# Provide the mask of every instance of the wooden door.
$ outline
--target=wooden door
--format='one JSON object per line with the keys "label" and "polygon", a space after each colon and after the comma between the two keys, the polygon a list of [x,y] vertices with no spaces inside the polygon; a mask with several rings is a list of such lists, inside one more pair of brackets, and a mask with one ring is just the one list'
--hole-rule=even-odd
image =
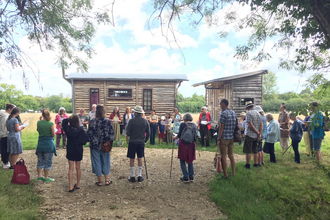
{"label": "wooden door", "polygon": [[90,89],[90,110],[92,109],[92,105],[95,104],[97,104],[95,105],[99,104],[99,89]]}

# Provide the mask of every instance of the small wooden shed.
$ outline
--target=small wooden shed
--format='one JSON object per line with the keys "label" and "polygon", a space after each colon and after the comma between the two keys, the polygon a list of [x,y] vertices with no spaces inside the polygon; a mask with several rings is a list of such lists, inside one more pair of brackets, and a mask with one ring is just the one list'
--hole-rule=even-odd
{"label": "small wooden shed", "polygon": [[199,86],[204,85],[205,89],[206,105],[209,111],[213,117],[214,121],[218,121],[221,112],[220,103],[221,99],[227,99],[229,102],[229,108],[233,110],[236,114],[238,118],[241,112],[245,111],[245,103],[248,101],[252,101],[256,105],[262,106],[263,80],[263,75],[269,72],[266,70],[262,70],[258,71],[252,72],[219,78],[191,85],[195,87]]}
{"label": "small wooden shed", "polygon": [[118,73],[114,74],[86,74],[72,73],[65,78],[72,84],[72,96],[73,112],[79,112],[80,109],[91,110],[93,104],[101,104],[105,106],[107,115],[110,114],[115,106],[119,106],[121,114],[125,113],[125,108],[129,107],[133,108],[137,105],[141,105],[146,112],[146,114],[150,113],[151,109],[155,109],[158,115],[165,115],[166,112],[172,112],[176,104],[177,91],[180,86],[182,81],[188,81],[186,75],[182,74],[122,74]]}

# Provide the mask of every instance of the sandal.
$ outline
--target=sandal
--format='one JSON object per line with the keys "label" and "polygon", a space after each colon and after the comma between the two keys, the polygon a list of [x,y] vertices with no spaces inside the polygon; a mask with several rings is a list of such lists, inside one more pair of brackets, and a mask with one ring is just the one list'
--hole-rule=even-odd
{"label": "sandal", "polygon": [[105,182],[106,184],[105,185],[107,186],[113,183],[112,182],[112,181],[109,180]]}
{"label": "sandal", "polygon": [[74,188],[75,189],[80,189],[80,187],[77,187],[75,183]]}
{"label": "sandal", "polygon": [[72,189],[67,192],[71,192],[69,193],[74,192],[75,188],[74,186],[73,189]]}
{"label": "sandal", "polygon": [[96,182],[95,184],[98,186],[102,186],[102,182]]}

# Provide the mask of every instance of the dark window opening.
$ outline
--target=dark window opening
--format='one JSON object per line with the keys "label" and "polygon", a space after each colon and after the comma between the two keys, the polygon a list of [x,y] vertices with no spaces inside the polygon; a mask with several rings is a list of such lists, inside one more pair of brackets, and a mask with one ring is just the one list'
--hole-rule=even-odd
{"label": "dark window opening", "polygon": [[132,98],[132,89],[109,89],[109,97],[112,98]]}
{"label": "dark window opening", "polygon": [[144,89],[143,92],[143,107],[144,111],[151,111],[152,109],[152,90],[150,89]]}
{"label": "dark window opening", "polygon": [[252,101],[253,105],[254,103],[254,98],[240,98],[240,106],[245,106],[246,104],[247,103],[245,102]]}

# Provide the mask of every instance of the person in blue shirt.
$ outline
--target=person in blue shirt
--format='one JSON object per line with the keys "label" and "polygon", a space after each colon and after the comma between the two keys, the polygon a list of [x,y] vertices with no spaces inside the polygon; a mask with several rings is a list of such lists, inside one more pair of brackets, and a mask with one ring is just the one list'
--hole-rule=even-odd
{"label": "person in blue shirt", "polygon": [[310,123],[314,124],[313,125],[312,135],[313,139],[313,149],[315,150],[315,154],[318,166],[322,159],[321,152],[320,153],[322,142],[323,138],[324,140],[325,133],[323,129],[323,114],[319,111],[317,110],[319,105],[318,104],[317,102],[312,102],[310,106],[311,106],[312,115],[311,116]]}
{"label": "person in blue shirt", "polygon": [[270,156],[270,162],[272,163],[276,163],[276,159],[274,151],[275,151],[274,146],[276,142],[280,142],[281,137],[280,134],[280,127],[279,123],[275,120],[272,114],[269,113],[265,115],[268,123],[267,130],[266,138],[264,148],[267,147],[268,147]]}
{"label": "person in blue shirt", "polygon": [[163,142],[165,138],[165,118],[166,117],[162,116],[160,121],[158,123],[158,130],[159,144],[163,144]]}
{"label": "person in blue shirt", "polygon": [[294,150],[295,156],[295,160],[293,161],[299,164],[300,164],[300,157],[299,148],[299,144],[302,138],[303,134],[302,122],[298,121],[296,116],[295,113],[291,112],[290,114],[289,112],[289,117],[293,122],[293,123],[290,130],[290,137],[292,140],[292,146]]}

